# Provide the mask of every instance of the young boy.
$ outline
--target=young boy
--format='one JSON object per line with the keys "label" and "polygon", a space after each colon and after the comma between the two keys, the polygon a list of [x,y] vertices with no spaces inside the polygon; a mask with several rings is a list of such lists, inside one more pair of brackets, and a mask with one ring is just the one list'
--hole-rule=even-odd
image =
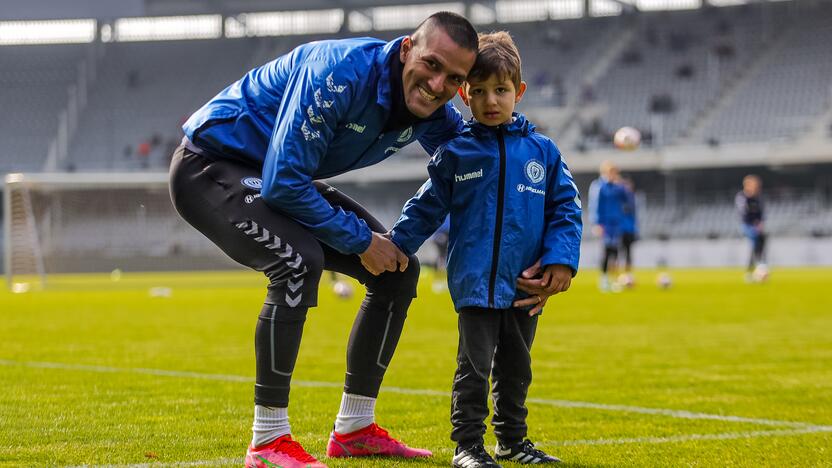
{"label": "young boy", "polygon": [[577,270],[582,227],[579,194],[555,144],[548,138],[535,132],[535,128],[524,116],[513,112],[527,85],[521,80],[519,52],[507,32],[480,35],[478,58],[459,94],[474,116],[460,136],[437,149],[428,167],[430,178],[405,206],[402,215],[391,231],[392,240],[404,251],[413,254],[450,214],[448,286],[458,314],[459,344],[452,399],[452,438],[457,444],[452,466],[464,468],[501,466],[482,447],[487,414],[488,380],[491,376],[494,407],[492,422],[497,439],[496,458],[526,463],[552,463],[560,460],[536,449],[527,437],[525,400],[531,379],[530,348],[536,331],[537,315],[511,306],[515,300],[527,296],[516,289],[515,280],[523,270],[540,259],[545,283],[565,292]]}

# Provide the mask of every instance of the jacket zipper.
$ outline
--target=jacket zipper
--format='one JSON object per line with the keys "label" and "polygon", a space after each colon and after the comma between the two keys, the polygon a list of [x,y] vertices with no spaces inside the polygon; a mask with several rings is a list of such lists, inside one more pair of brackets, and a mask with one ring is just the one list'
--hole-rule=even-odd
{"label": "jacket zipper", "polygon": [[490,308],[494,308],[494,293],[498,267],[503,215],[504,204],[506,157],[505,143],[503,133],[503,126],[501,125],[498,130],[498,136],[500,160],[499,177],[498,194],[493,246],[491,271],[489,283],[489,295],[488,302]]}

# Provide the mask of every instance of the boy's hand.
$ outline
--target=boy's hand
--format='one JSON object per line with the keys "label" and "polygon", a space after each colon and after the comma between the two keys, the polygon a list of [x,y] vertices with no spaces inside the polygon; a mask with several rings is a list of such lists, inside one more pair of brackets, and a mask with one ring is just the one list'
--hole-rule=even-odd
{"label": "boy's hand", "polygon": [[386,271],[396,271],[397,268],[403,271],[407,268],[409,258],[402,253],[394,243],[381,234],[373,232],[370,245],[367,250],[359,255],[362,264],[372,275],[377,276]]}
{"label": "boy's hand", "polygon": [[[541,269],[540,264],[540,260],[531,267],[525,270],[517,281],[517,287],[531,296],[514,302],[513,307],[524,307],[533,306],[529,313],[530,316],[540,313],[551,295],[568,290],[571,284],[572,273],[571,268],[565,265],[549,265],[545,269]],[[541,278],[534,278],[540,274]]]}

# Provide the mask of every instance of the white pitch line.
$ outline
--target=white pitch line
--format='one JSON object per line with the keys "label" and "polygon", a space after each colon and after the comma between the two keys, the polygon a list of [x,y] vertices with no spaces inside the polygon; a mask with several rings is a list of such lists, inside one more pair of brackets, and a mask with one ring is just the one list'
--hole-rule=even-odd
{"label": "white pitch line", "polygon": [[527,398],[526,402],[560,407],[573,408],[582,408],[612,411],[669,416],[674,418],[689,419],[712,420],[774,426],[783,426],[804,428],[808,426],[817,427],[811,423],[785,421],[716,414],[657,408],[651,408],[623,405],[616,405],[564,400],[555,400],[536,398]]}
{"label": "white pitch line", "polygon": [[[534,398],[527,398],[528,403],[567,408],[581,408],[620,412],[667,416],[673,418],[707,420],[800,428],[821,428],[825,430],[832,430],[832,426],[823,426],[805,422],[786,421],[704,413],[670,409],[654,408],[565,400]],[[0,365],[58,369],[108,373],[130,373],[181,378],[194,378],[221,381],[253,383],[253,378],[239,375],[200,373],[196,372],[143,368],[129,368],[33,361],[0,360]],[[389,393],[443,397],[450,397],[449,392],[429,389],[417,389],[398,387],[382,387],[381,392]],[[334,382],[293,380],[292,385],[299,387],[328,388],[341,388],[343,384]]]}
{"label": "white pitch line", "polygon": [[183,462],[159,463],[160,462],[133,464],[103,465],[85,465],[67,466],[63,468],[143,468],[184,467],[232,465],[238,466],[244,463],[244,458],[221,458],[223,459],[206,460]]}

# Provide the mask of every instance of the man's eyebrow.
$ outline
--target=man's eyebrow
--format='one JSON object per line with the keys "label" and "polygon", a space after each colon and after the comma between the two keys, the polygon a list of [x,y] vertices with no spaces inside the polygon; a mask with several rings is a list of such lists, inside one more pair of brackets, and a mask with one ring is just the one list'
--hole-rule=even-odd
{"label": "man's eyebrow", "polygon": [[431,60],[437,63],[444,69],[448,70],[450,75],[464,79],[467,75],[467,74],[458,70],[452,70],[448,69],[448,64],[439,56],[431,52],[428,52],[421,56],[421,60]]}

